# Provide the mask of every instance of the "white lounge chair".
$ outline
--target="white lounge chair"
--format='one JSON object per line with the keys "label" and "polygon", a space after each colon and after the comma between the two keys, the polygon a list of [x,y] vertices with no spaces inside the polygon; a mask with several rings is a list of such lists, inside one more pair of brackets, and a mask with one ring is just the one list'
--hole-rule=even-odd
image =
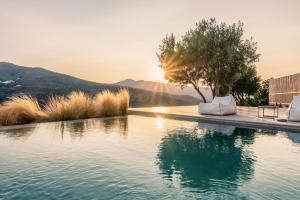
{"label": "white lounge chair", "polygon": [[225,115],[236,114],[236,103],[234,97],[231,95],[227,96],[221,97],[215,97],[211,103],[200,103],[198,107],[198,110],[199,114],[216,115]]}
{"label": "white lounge chair", "polygon": [[294,96],[292,101],[290,105],[285,114],[288,121],[300,121],[300,96]]}

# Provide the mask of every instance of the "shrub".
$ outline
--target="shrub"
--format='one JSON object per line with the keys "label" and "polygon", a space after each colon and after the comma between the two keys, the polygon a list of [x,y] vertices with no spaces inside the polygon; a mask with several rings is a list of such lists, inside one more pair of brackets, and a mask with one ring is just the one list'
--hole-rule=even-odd
{"label": "shrub", "polygon": [[0,124],[3,125],[23,124],[28,123],[44,120],[46,116],[44,112],[41,109],[36,99],[34,99],[30,96],[26,95],[21,95],[23,96],[18,96],[12,97],[7,101],[3,103],[0,107]]}
{"label": "shrub", "polygon": [[269,103],[269,82],[270,81],[266,80],[262,82],[259,89],[257,91],[254,96],[254,98],[257,103],[257,105],[268,105]]}

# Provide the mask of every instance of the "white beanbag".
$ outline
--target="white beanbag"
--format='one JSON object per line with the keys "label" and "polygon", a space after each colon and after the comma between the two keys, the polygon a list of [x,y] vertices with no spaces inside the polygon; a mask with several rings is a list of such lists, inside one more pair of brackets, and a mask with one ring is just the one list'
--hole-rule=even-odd
{"label": "white beanbag", "polygon": [[200,103],[198,107],[198,110],[199,114],[216,115],[225,115],[236,114],[236,103],[232,95],[228,95],[230,96],[219,97],[215,97],[211,103]]}
{"label": "white beanbag", "polygon": [[288,109],[285,114],[288,121],[300,121],[300,96],[294,96],[292,101]]}

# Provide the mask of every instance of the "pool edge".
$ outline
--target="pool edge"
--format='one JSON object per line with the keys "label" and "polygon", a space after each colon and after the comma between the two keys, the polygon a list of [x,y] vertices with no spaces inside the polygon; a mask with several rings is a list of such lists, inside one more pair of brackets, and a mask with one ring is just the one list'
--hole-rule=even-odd
{"label": "pool edge", "polygon": [[222,118],[222,119],[206,116],[205,117],[200,115],[198,116],[185,115],[168,113],[150,112],[144,111],[130,110],[128,115],[134,115],[150,117],[158,117],[158,116],[166,118],[179,120],[194,121],[213,123],[237,126],[248,128],[256,128],[270,130],[286,131],[295,132],[299,132],[300,134],[300,123],[297,125],[286,124],[280,123],[281,124],[276,123],[272,123],[259,121],[251,122],[253,121],[242,121]]}

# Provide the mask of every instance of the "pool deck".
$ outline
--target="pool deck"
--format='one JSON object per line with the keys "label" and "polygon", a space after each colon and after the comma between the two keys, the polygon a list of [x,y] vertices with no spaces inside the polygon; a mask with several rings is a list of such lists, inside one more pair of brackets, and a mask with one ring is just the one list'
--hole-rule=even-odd
{"label": "pool deck", "polygon": [[[129,108],[129,114],[133,115],[150,116],[155,117],[159,116],[161,117],[174,119],[185,120],[198,121],[210,123],[218,123],[243,127],[252,128],[257,128],[275,130],[289,131],[296,132],[300,133],[300,122],[280,122],[276,119],[264,118],[258,118],[258,107],[238,107],[238,111],[236,115],[219,116],[205,115],[199,115],[197,110],[197,106],[175,106],[173,107],[155,107],[133,108]],[[286,108],[279,108],[279,115],[278,119],[282,119]],[[265,113],[268,114],[268,112]]]}

